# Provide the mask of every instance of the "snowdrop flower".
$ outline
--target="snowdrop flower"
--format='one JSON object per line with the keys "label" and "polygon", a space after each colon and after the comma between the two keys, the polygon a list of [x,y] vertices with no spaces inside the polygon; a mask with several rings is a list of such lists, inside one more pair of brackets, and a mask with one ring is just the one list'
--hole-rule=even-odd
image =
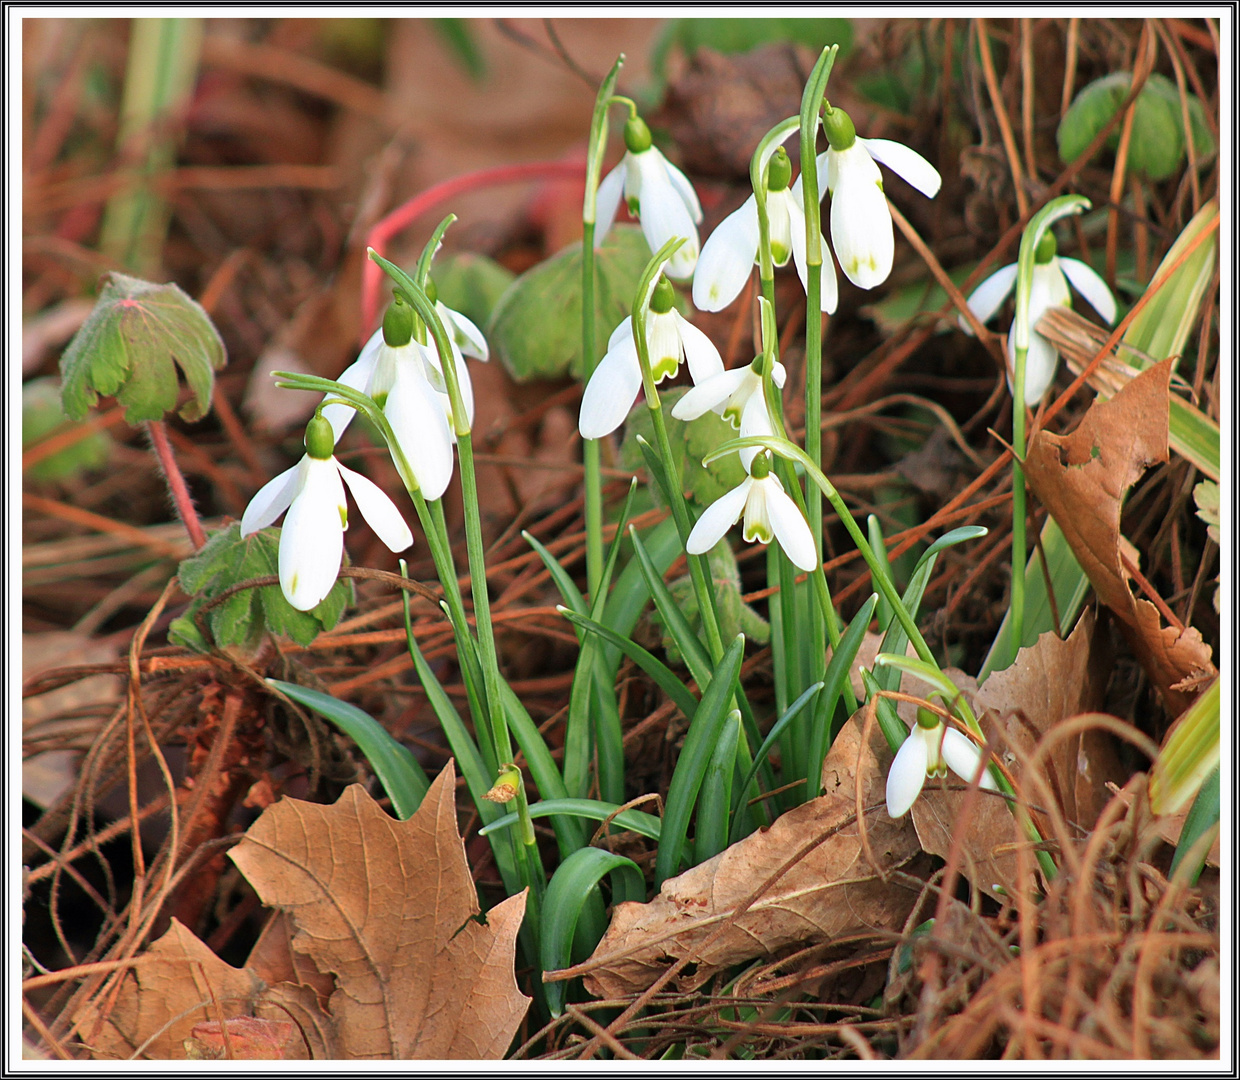
{"label": "snowdrop flower", "polygon": [[[432,383],[436,379],[442,384],[442,373],[425,348],[412,338],[413,311],[397,298],[385,315],[384,324],[364,346],[357,361],[343,372],[338,381],[373,398],[381,406],[400,448],[425,499],[440,499],[449,484],[453,468],[451,410],[445,394],[437,392]],[[333,403],[322,408],[322,417],[330,423],[335,441],[339,439],[356,413],[352,405]],[[467,398],[467,412],[471,411],[472,391]],[[462,394],[468,384],[462,376]],[[462,362],[457,373],[467,370]]]}
{"label": "snowdrop flower", "polygon": [[[897,752],[890,768],[886,788],[886,803],[889,816],[897,820],[909,811],[922,789],[928,776],[945,776],[949,768],[967,782],[972,782],[982,762],[982,750],[959,731],[946,726],[937,713],[919,707],[915,726]],[[980,788],[997,791],[997,784],[987,768],[980,777]]]}
{"label": "snowdrop flower", "polygon": [[[437,299],[437,288],[429,278],[426,283],[426,294],[434,304],[448,334],[454,362],[454,368],[465,407],[467,423],[472,428],[474,417],[474,400],[470,375],[464,357],[472,357],[485,362],[489,361],[489,348],[484,336],[475,324],[464,315],[449,308]],[[449,429],[453,428],[450,401],[437,348],[432,341],[429,345],[423,344],[423,351],[427,361],[426,374],[433,387],[440,393],[448,417]]]}
{"label": "snowdrop flower", "polygon": [[[719,311],[733,302],[744,286],[758,257],[759,229],[756,195],[751,195],[740,208],[722,221],[703,245],[694,276],[693,301],[701,311]],[[767,172],[767,209],[772,259],[775,266],[784,266],[792,257],[803,286],[807,284],[805,223],[800,176],[790,189],[791,164],[786,151],[780,146],[772,157]],[[821,310],[832,314],[837,307],[838,288],[833,261],[828,254],[822,263]]]}
{"label": "snowdrop flower", "polygon": [[390,498],[372,481],[340,464],[333,455],[334,437],[329,421],[317,414],[306,427],[306,453],[298,464],[267,483],[256,493],[243,514],[240,532],[244,538],[273,523],[287,509],[278,550],[278,571],[282,592],[294,608],[304,611],[314,608],[326,597],[337,579],[343,556],[343,535],[348,523],[344,484],[348,486],[364,518],[387,547],[395,553],[406,549],[414,542],[410,530]]}
{"label": "snowdrop flower", "polygon": [[[1058,364],[1058,352],[1050,341],[1036,331],[1036,324],[1043,314],[1054,305],[1071,306],[1070,281],[1109,325],[1113,323],[1117,313],[1115,300],[1104,280],[1088,265],[1076,259],[1057,256],[1057,243],[1050,229],[1042,236],[1035,253],[1028,312],[1030,333],[1025,370],[1025,403],[1032,407],[1039,403],[1051,384]],[[983,324],[995,315],[1017,281],[1017,264],[1011,264],[1002,268],[980,283],[968,300],[968,307]],[[1015,324],[1009,332],[1007,356],[1009,389],[1014,379],[1015,347]],[[960,325],[971,334],[967,324],[961,318]]]}
{"label": "snowdrop flower", "polygon": [[703,512],[689,535],[685,550],[690,554],[703,554],[710,550],[744,514],[743,539],[769,544],[774,537],[795,566],[805,571],[813,571],[818,563],[814,540],[807,522],[776,476],[770,473],[771,454],[764,452],[753,458],[746,470],[750,473],[741,484],[717,500]]}
{"label": "snowdrop flower", "polygon": [[870,289],[884,282],[890,274],[894,253],[893,223],[876,161],[881,162],[931,199],[940,189],[941,177],[935,168],[919,154],[901,143],[883,139],[860,139],[850,118],[840,109],[828,108],[822,119],[830,148],[818,158],[820,176],[825,175],[831,198],[830,222],[832,243],[846,277],[861,288]]}
{"label": "snowdrop flower", "polygon": [[[615,430],[628,415],[643,382],[630,315],[618,326],[609,339],[607,352],[599,362],[584,391],[579,420],[579,430],[583,438],[601,438]],[[661,277],[654,290],[646,317],[646,331],[652,379],[657,383],[677,373],[682,358],[686,359],[695,384],[723,372],[722,360],[717,349],[704,333],[675,311],[673,287],[666,277]]]}
{"label": "snowdrop flower", "polygon": [[[762,388],[762,368],[763,358],[760,354],[752,363],[744,367],[721,371],[699,382],[673,405],[672,416],[683,421],[691,421],[712,410],[739,429],[740,437],[775,434]],[[772,380],[777,388],[783,389],[786,379],[786,368],[776,360],[772,372]],[[742,462],[747,470],[760,449],[755,447],[739,451]]]}
{"label": "snowdrop flower", "polygon": [[618,165],[599,184],[596,202],[597,228],[595,246],[602,244],[614,220],[622,193],[632,216],[638,218],[651,251],[657,251],[670,239],[680,237],[687,240],[672,257],[667,267],[667,274],[676,280],[686,280],[693,275],[699,252],[697,225],[703,219],[700,204],[689,180],[653,146],[649,128],[639,117],[633,116],[627,121],[624,131],[626,153]]}

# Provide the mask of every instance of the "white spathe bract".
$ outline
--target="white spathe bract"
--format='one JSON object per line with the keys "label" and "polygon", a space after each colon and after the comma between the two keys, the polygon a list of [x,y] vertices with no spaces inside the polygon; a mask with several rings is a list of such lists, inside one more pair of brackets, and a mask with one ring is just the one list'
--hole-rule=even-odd
{"label": "white spathe bract", "polygon": [[370,480],[340,464],[334,457],[321,459],[305,454],[299,463],[264,485],[247,506],[241,522],[241,537],[248,536],[272,523],[287,510],[279,544],[278,570],[282,592],[294,608],[305,611],[316,607],[327,595],[338,577],[343,555],[343,535],[348,523],[344,487],[346,482],[365,520],[389,549],[396,553],[410,547],[414,538],[393,501]]}
{"label": "white spathe bract", "polygon": [[690,532],[686,546],[688,554],[703,554],[710,550],[744,514],[743,536],[746,541],[768,543],[775,538],[794,565],[805,571],[815,570],[818,561],[813,537],[807,522],[776,476],[769,473],[759,479],[750,475],[739,485],[708,506]]}
{"label": "white spathe bract", "polygon": [[818,158],[820,174],[825,173],[831,197],[830,223],[832,244],[842,269],[851,282],[866,290],[885,282],[890,273],[894,255],[894,235],[891,215],[876,162],[881,162],[927,196],[933,198],[941,186],[941,176],[919,153],[900,143],[883,139],[858,139],[842,152],[831,148]]}
{"label": "white spathe bract", "polygon": [[[1117,312],[1116,302],[1104,280],[1088,265],[1076,259],[1054,255],[1045,263],[1035,263],[1032,272],[1029,307],[1029,323],[1030,335],[1025,368],[1025,402],[1032,407],[1039,403],[1053,381],[1059,358],[1058,352],[1052,343],[1035,330],[1037,322],[1053,305],[1071,306],[1070,281],[1109,326],[1114,322]],[[1009,264],[982,281],[968,299],[968,306],[980,322],[984,323],[994,316],[1015,286],[1018,269],[1016,264]],[[1007,342],[1008,383],[1011,390],[1014,377],[1015,347],[1013,322]],[[973,332],[962,318],[958,322],[966,332]]]}
{"label": "white spathe bract", "polygon": [[[719,311],[733,302],[742,290],[757,259],[760,240],[756,196],[751,195],[740,208],[723,220],[703,245],[694,276],[693,295],[695,306],[704,311]],[[803,286],[807,286],[805,218],[801,193],[801,180],[800,176],[792,187],[767,193],[767,211],[773,263],[782,267],[792,258]],[[822,265],[820,304],[822,312],[834,313],[838,300],[838,286],[833,263],[824,238],[820,246],[825,255]]]}
{"label": "white spathe bract", "polygon": [[[630,315],[620,323],[610,337],[607,351],[596,367],[584,391],[579,419],[579,430],[583,438],[601,438],[617,429],[627,416],[641,387],[641,372]],[[682,358],[687,362],[695,383],[709,379],[723,371],[722,360],[716,347],[703,332],[685,319],[674,308],[665,313],[648,312],[646,324],[647,343],[652,377],[656,383],[677,373]]]}
{"label": "white spathe bract", "polygon": [[[972,782],[982,762],[982,750],[964,735],[940,722],[929,729],[917,723],[897,752],[889,770],[886,788],[886,803],[889,816],[896,820],[907,813],[922,790],[928,776],[945,776],[949,768],[966,782]],[[997,784],[987,768],[982,774],[979,783],[983,789],[997,790]]]}
{"label": "white spathe bract", "polygon": [[687,241],[675,253],[665,267],[668,277],[684,281],[693,275],[700,248],[696,225],[702,221],[701,207],[691,184],[682,172],[669,162],[654,146],[640,152],[627,151],[620,162],[599,184],[596,201],[597,224],[595,246],[601,245],[612,225],[622,196],[638,218],[651,251],[656,253],[668,240],[679,237]]}
{"label": "white spathe bract", "polygon": [[[406,345],[395,347],[386,344],[381,327],[364,346],[357,361],[343,372],[338,381],[379,401],[399,446],[425,498],[432,500],[440,498],[450,482],[453,466],[453,435],[450,423],[451,406],[446,394],[436,390],[432,382],[437,380],[442,386],[442,373],[425,348],[412,339]],[[338,441],[356,412],[351,405],[332,404],[323,408],[322,415],[331,424],[334,438]],[[472,413],[472,394],[466,366],[462,360],[457,369],[467,413]]]}

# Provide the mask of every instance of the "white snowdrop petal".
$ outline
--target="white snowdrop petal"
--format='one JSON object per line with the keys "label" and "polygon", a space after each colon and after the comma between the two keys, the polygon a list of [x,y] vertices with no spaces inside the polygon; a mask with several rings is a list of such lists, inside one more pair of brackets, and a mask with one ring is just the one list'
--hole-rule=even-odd
{"label": "white snowdrop petal", "polygon": [[[761,381],[755,377],[753,381],[753,389],[745,401],[741,414],[738,434],[740,438],[774,435],[774,430]],[[743,465],[748,472],[754,458],[760,453],[765,452],[759,447],[749,447],[737,451]]]}
{"label": "white snowdrop petal", "polygon": [[584,391],[579,419],[579,430],[583,438],[602,438],[618,428],[627,416],[641,387],[641,374],[634,342],[631,336],[619,340],[599,362]]}
{"label": "white snowdrop petal", "polygon": [[1084,262],[1070,257],[1058,257],[1058,262],[1063,273],[1072,284],[1108,324],[1113,324],[1118,313],[1115,299],[1103,278]]}
{"label": "white snowdrop petal", "polygon": [[[748,366],[723,371],[698,383],[676,402],[671,411],[672,416],[683,421],[693,420],[711,410],[720,411],[731,396],[742,386],[749,371]],[[689,367],[692,373],[692,362]]]}
{"label": "white snowdrop petal", "polygon": [[722,358],[717,348],[707,335],[673,309],[682,343],[685,358],[695,386],[724,373]]}
{"label": "white snowdrop petal", "polygon": [[603,243],[615,219],[625,184],[626,174],[626,166],[624,160],[610,171],[599,184],[596,197],[596,224],[594,244],[596,248]]}
{"label": "white snowdrop petal", "polygon": [[691,183],[681,170],[664,158],[664,164],[666,168],[669,180],[686,206],[695,224],[700,224],[703,216],[699,200]]}
{"label": "white snowdrop petal", "polygon": [[663,314],[651,313],[647,320],[647,346],[649,363],[654,380],[657,384],[664,379],[677,373],[683,353],[682,340],[678,322],[679,315],[673,310]]}
{"label": "white snowdrop petal", "polygon": [[[945,733],[941,749],[942,759],[953,772],[966,782],[971,783],[976,775],[982,760],[982,752],[980,748],[959,731],[949,728]],[[998,786],[989,768],[982,774],[980,785],[983,789],[997,790]]]}
{"label": "white snowdrop petal", "polygon": [[790,560],[802,571],[812,571],[817,567],[818,561],[813,536],[808,523],[790,496],[785,493],[777,482],[767,489],[767,513],[774,535]]}
{"label": "white snowdrop petal", "polygon": [[[996,314],[1006,298],[1012,292],[1017,276],[1018,266],[1014,263],[1003,267],[982,281],[968,298],[967,304],[980,323],[986,323]],[[964,319],[960,317],[959,322],[962,329],[971,334],[972,330]]]}
{"label": "white snowdrop petal", "polygon": [[365,476],[352,470],[337,462],[337,466],[363,517],[381,541],[393,552],[401,552],[413,544],[412,533],[397,507],[385,492]]}
{"label": "white snowdrop petal", "polygon": [[[1031,334],[1030,344],[1026,354],[1025,371],[1025,405],[1031,409],[1035,408],[1051,385],[1057,369],[1059,357],[1056,348],[1045,338],[1036,332]],[[1008,375],[1009,389],[1013,387],[1015,358],[1014,326],[1008,336]]]}
{"label": "white snowdrop petal", "polygon": [[941,176],[929,161],[908,146],[895,141],[883,139],[858,139],[858,141],[874,159],[891,169],[912,186],[930,198],[936,197],[941,185]]}
{"label": "white snowdrop petal", "polygon": [[672,186],[661,159],[651,164],[642,163],[641,226],[652,252],[657,251],[672,238],[683,238],[687,241],[673,255],[666,265],[666,275],[676,280],[687,280],[694,272],[699,252],[699,244],[696,227],[688,208]]}
{"label": "white snowdrop petal", "polygon": [[781,362],[776,361],[772,369],[771,375],[774,385],[781,390],[784,388],[787,376],[787,372],[785,367]]}
{"label": "white snowdrop petal", "polygon": [[886,803],[889,816],[894,819],[904,816],[910,809],[924,786],[927,773],[928,753],[925,741],[913,731],[899,748],[889,769],[886,787]]}
{"label": "white snowdrop petal", "polygon": [[[374,375],[380,348],[383,344],[381,326],[361,350],[357,360],[344,371],[336,380],[346,386],[367,394],[371,393],[369,387]],[[324,407],[321,414],[331,424],[334,442],[339,440],[357,412],[351,405],[341,404],[332,404]]]}
{"label": "white snowdrop petal", "polygon": [[793,201],[789,190],[785,189],[781,191],[769,193],[767,203],[768,227],[774,265],[783,267],[792,253],[797,224],[793,214],[799,212],[802,249],[804,245],[804,230],[803,213]]}
{"label": "white snowdrop petal", "polygon": [[729,305],[739,294],[748,279],[754,263],[759,240],[756,198],[751,195],[739,208],[723,220],[703,245],[694,275],[692,295],[695,306],[704,311],[718,311]]}
{"label": "white snowdrop petal", "polygon": [[842,175],[832,195],[830,222],[832,244],[846,277],[861,288],[870,289],[884,282],[890,274],[894,256],[894,236],[892,222],[886,198],[878,183],[868,180],[857,170]]}
{"label": "white snowdrop petal", "polygon": [[632,315],[625,317],[616,327],[610,335],[606,351],[610,352],[616,347],[618,343],[626,339],[633,340]]}
{"label": "white snowdrop petal", "polygon": [[464,354],[485,362],[489,360],[489,347],[481,331],[468,317],[439,303],[437,305],[440,314],[448,324],[450,332],[455,329],[456,344]]}
{"label": "white snowdrop petal", "polygon": [[298,610],[310,610],[322,601],[335,583],[342,562],[344,529],[340,508],[345,496],[335,460],[308,459],[302,487],[289,509],[281,534],[278,557],[279,578],[282,590],[291,605]]}
{"label": "white snowdrop petal", "polygon": [[819,202],[821,202],[828,190],[831,171],[828,163],[832,160],[830,151],[825,151],[816,157],[816,166]]}
{"label": "white snowdrop petal", "polygon": [[444,408],[436,392],[421,374],[402,364],[394,385],[388,396],[384,411],[399,445],[425,498],[432,501],[441,497],[447,488],[453,469],[452,438]]}
{"label": "white snowdrop petal", "polygon": [[265,484],[252,498],[244,511],[240,526],[240,536],[244,538],[273,523],[290,505],[299,486],[300,464],[283,472]]}
{"label": "white snowdrop petal", "polygon": [[727,532],[735,523],[745,509],[750,490],[754,483],[753,477],[747,477],[742,483],[722,496],[704,510],[691,531],[686,544],[686,551],[690,554],[703,554],[710,550]]}

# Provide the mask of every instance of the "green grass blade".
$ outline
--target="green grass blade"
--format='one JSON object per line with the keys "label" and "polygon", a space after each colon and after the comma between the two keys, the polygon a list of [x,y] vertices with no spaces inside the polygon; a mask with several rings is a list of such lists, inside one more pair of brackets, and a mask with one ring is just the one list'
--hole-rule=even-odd
{"label": "green grass blade", "polygon": [[623,734],[618,704],[614,687],[605,681],[605,671],[596,650],[593,655],[591,716],[596,758],[599,795],[605,800],[623,801],[625,789],[625,765],[623,747]]}
{"label": "green grass blade", "polygon": [[701,689],[709,683],[711,667],[705,646],[691,628],[653,563],[641,539],[634,530],[630,530],[638,562],[642,569],[647,586],[666,629],[676,643],[690,671]]}
{"label": "green grass blade", "polygon": [[[605,605],[603,617],[598,621],[623,637],[629,637],[650,597],[642,567],[636,559],[631,559],[618,577]],[[661,578],[682,550],[674,520],[669,517],[643,533],[643,544],[657,573]],[[603,649],[606,666],[613,681],[622,655],[619,649],[609,645]]]}
{"label": "green grass blade", "polygon": [[821,720],[812,734],[806,793],[806,798],[812,798],[821,793],[822,766],[834,736],[832,725],[835,709],[879,600],[877,594],[872,594],[847,627],[831,657],[823,684],[823,693],[812,713]]}
{"label": "green grass blade", "polygon": [[[880,567],[888,578],[894,585],[895,579],[892,572],[881,523],[876,515],[870,514],[867,519],[867,529],[869,542]],[[879,595],[877,614],[879,633],[885,633],[894,617],[894,611],[889,603],[879,590],[878,584],[871,573],[872,591]]]}
{"label": "green grass blade", "polygon": [[604,641],[613,645],[653,679],[687,719],[691,720],[697,706],[697,701],[680,680],[666,665],[642,646],[591,619],[560,608],[563,615],[573,624],[599,636]]}
{"label": "green grass blade", "polygon": [[744,647],[744,635],[738,635],[712,673],[686,737],[669,787],[656,863],[656,887],[678,871],[690,820],[714,748],[719,740],[741,664]]}
{"label": "green grass blade", "polygon": [[275,679],[266,679],[267,683],[298,703],[316,712],[333,723],[354,740],[371,765],[390,800],[398,818],[407,819],[416,811],[429,787],[429,781],[424,771],[408,749],[398,742],[371,716],[357,707],[314,689]]}
{"label": "green grass blade", "polygon": [[522,536],[539,556],[560,593],[566,607],[579,614],[584,615],[589,611],[585,599],[573,580],[547,548],[527,531],[523,531]]}
{"label": "green grass blade", "polygon": [[[572,946],[582,908],[588,896],[597,892],[597,884],[606,874],[611,876],[614,902],[645,900],[645,882],[640,868],[630,859],[596,848],[583,848],[567,858],[557,869],[548,886],[542,909],[540,963],[544,971],[560,970],[570,965]],[[553,1016],[562,1014],[567,988],[567,982],[545,983],[547,1002]]]}
{"label": "green grass blade", "polygon": [[[630,830],[657,842],[661,836],[662,824],[659,818],[645,812],[634,810],[624,810],[617,813],[620,805],[591,799],[564,798],[543,800],[530,805],[528,811],[533,818],[564,816],[601,822],[611,818],[613,824],[620,828]],[[516,824],[518,819],[514,812],[497,817],[479,830],[479,834],[485,836]]]}
{"label": "green grass blade", "polygon": [[1190,886],[1195,885],[1205,864],[1212,842],[1204,838],[1209,831],[1217,834],[1221,815],[1220,788],[1220,768],[1217,764],[1201,787],[1186,817],[1171,865],[1168,877],[1174,877],[1181,864],[1191,858],[1191,869],[1187,871]]}
{"label": "green grass blade", "polygon": [[784,731],[800,711],[805,708],[822,689],[823,683],[816,683],[804,691],[800,696],[780,717],[770,730],[760,746],[751,766],[737,789],[732,810],[732,825],[730,833],[730,842],[734,843],[740,839],[738,826],[742,804],[745,800],[761,766]]}
{"label": "green grass blade", "polygon": [[722,733],[709,760],[698,803],[697,824],[695,835],[695,859],[699,862],[709,859],[727,847],[730,830],[733,779],[736,772],[736,753],[742,727],[739,710],[732,710],[725,721]]}

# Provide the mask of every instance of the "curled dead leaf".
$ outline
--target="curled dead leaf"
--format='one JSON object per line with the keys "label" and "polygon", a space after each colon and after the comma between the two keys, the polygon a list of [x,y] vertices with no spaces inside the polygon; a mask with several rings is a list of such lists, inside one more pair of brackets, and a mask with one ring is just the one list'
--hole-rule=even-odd
{"label": "curled dead leaf", "polygon": [[[1174,687],[1188,676],[1213,673],[1212,652],[1195,628],[1164,626],[1157,607],[1148,600],[1135,598],[1128,584],[1130,574],[1125,568],[1125,542],[1119,530],[1123,496],[1149,465],[1168,461],[1169,387],[1173,361],[1168,360],[1144,371],[1110,399],[1093,403],[1073,433],[1062,437],[1040,429],[1031,438],[1024,468],[1031,488],[1058,523],[1102,603],[1114,612],[1133,650],[1173,717],[1183,712],[1192,699]],[[1131,554],[1126,561],[1136,566]]]}
{"label": "curled dead leaf", "polygon": [[[664,883],[659,895],[647,904],[619,903],[610,926],[591,958],[580,966],[588,992],[605,998],[641,992],[678,960],[691,955],[697,967],[678,981],[682,987],[697,987],[720,969],[806,941],[829,941],[848,934],[899,929],[912,906],[916,895],[895,881],[884,881],[880,874],[909,862],[920,850],[909,821],[888,819],[882,799],[891,754],[876,726],[865,747],[855,718],[843,727],[823,765],[824,794],[795,809],[711,859]],[[862,774],[862,801],[866,808],[869,846],[881,868],[869,864],[856,820],[856,771]]]}

